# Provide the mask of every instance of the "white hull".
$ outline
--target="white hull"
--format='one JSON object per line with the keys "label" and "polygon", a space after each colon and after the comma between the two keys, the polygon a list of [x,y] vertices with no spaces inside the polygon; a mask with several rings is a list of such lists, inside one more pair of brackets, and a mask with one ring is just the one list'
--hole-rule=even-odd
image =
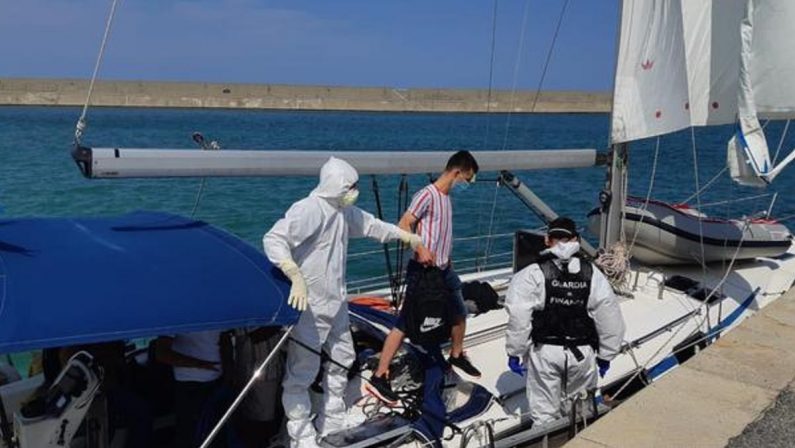
{"label": "white hull", "polygon": [[[613,361],[611,369],[598,385],[614,393],[629,378],[637,374],[646,382],[653,382],[678,365],[678,359],[671,354],[685,342],[700,337],[704,346],[718,334],[730,330],[747,317],[777,299],[795,283],[795,247],[779,258],[737,262],[722,284],[718,295],[708,304],[684,292],[662,284],[662,278],[677,275],[701,282],[702,268],[694,266],[672,266],[654,270],[636,266],[631,270],[632,297],[623,297],[620,304],[627,326],[626,338],[627,350]],[[525,379],[508,371],[506,362],[504,334],[508,315],[501,309],[469,317],[465,345],[469,356],[482,372],[482,378],[476,382],[495,397],[483,412],[456,424],[462,429],[471,428],[469,435],[474,437],[469,446],[479,446],[485,439],[484,422],[489,422],[493,429],[497,446],[510,446],[518,440],[528,440],[544,432],[549,428],[529,428],[525,392]],[[3,386],[0,390],[10,416],[19,406],[19,401],[40,384],[40,377]],[[513,272],[509,269],[462,275],[463,281],[480,280],[489,282],[503,295]],[[353,380],[350,385],[347,398],[351,404],[361,404],[371,398],[363,398],[361,380]],[[706,273],[705,283],[709,289],[719,284],[725,273],[721,268],[710,266]],[[459,381],[461,386],[457,392],[445,392],[449,401],[465,402],[468,388],[457,376],[446,381]],[[461,436],[446,428],[445,446],[460,446]],[[379,290],[367,295],[388,297],[388,290]],[[369,439],[354,446],[370,446],[376,439]],[[557,422],[558,429],[565,428],[566,422]],[[627,398],[623,392],[618,399]],[[387,332],[387,328],[380,326],[380,330]]]}
{"label": "white hull", "polygon": [[[627,350],[615,359],[606,377],[600,380],[599,386],[615,392],[631,376],[639,376],[644,382],[653,382],[678,365],[689,351],[681,350],[678,358],[671,353],[696,339],[700,339],[699,347],[709,344],[715,336],[729,330],[788,291],[795,281],[795,248],[790,248],[789,252],[778,259],[765,259],[738,262],[708,305],[684,292],[662,284],[662,278],[678,275],[700,282],[703,274],[700,267],[674,266],[658,270],[636,267],[631,271],[632,297],[621,298],[621,307],[627,326],[626,338]],[[483,413],[456,424],[461,428],[481,426],[484,421],[493,424],[497,447],[516,443],[515,433],[537,433],[545,428],[529,430],[526,416],[525,379],[508,371],[504,337],[508,317],[504,310],[495,310],[468,318],[465,346],[469,357],[482,370],[482,378],[476,382],[497,398]],[[477,279],[489,281],[500,293],[504,293],[511,275],[509,269],[461,276],[464,281]],[[718,267],[708,267],[705,282],[708,289],[718,286],[725,273]],[[362,398],[359,382],[353,382],[349,391],[351,404]],[[459,446],[461,436],[447,429],[446,435],[452,437],[444,446]],[[616,398],[625,399],[626,391]],[[377,291],[385,296],[387,291]]]}

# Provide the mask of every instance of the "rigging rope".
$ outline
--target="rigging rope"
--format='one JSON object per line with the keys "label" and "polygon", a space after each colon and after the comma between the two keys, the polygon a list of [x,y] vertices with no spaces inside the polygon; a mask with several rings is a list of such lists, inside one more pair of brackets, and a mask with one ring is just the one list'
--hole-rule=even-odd
{"label": "rigging rope", "polygon": [[[660,143],[661,138],[658,135],[656,142],[652,170],[650,177],[650,180],[642,210],[640,221],[635,224],[635,229],[632,240],[627,251],[628,255],[630,255],[635,244],[639,232],[640,224],[642,224],[645,217],[645,213],[648,209],[648,206],[650,202],[654,186],[659,157]],[[624,224],[622,221],[622,228]]]}
{"label": "rigging rope", "polygon": [[[693,160],[694,174],[694,178],[696,190],[696,196],[697,210],[701,213],[701,200],[698,159],[697,145],[696,144],[695,130],[692,126],[690,130]],[[702,283],[706,283],[706,277],[705,254],[704,244],[703,221],[702,217],[698,217],[699,231],[699,238],[701,257],[700,262],[702,269]]]}
{"label": "rigging rope", "polygon": [[86,99],[80,116],[76,124],[74,137],[76,144],[80,144],[84,132],[86,128],[86,116],[96,79],[103,59],[106,46],[114,18],[118,0],[113,0],[111,6],[110,12],[106,21],[106,26],[92,75],[90,81]]}
{"label": "rigging rope", "polygon": [[537,102],[539,98],[542,86],[546,76],[547,72],[555,46],[569,0],[565,0],[562,7],[549,49],[547,53],[546,59],[543,67],[542,74],[540,78],[530,112],[534,112]]}
{"label": "rigging rope", "polygon": [[[397,293],[398,295],[396,280],[392,266],[388,243],[384,243],[382,246],[386,264],[389,281],[393,302],[397,300]],[[376,204],[377,218],[383,222],[383,211],[381,201],[379,188],[376,176],[372,175],[371,177],[372,181],[372,188]]]}
{"label": "rigging rope", "polygon": [[679,203],[686,204],[696,197],[696,195],[704,192],[708,188],[728,169],[726,165],[715,175],[698,191]]}
{"label": "rigging rope", "polygon": [[496,48],[496,34],[497,24],[498,0],[493,0],[492,27],[489,73],[487,98],[486,107],[486,130],[483,144],[483,148],[486,149],[488,145],[488,139],[490,131],[490,117],[493,88],[493,79]]}
{"label": "rigging rope", "polygon": [[498,181],[495,186],[490,217],[490,221],[489,225],[488,232],[489,237],[487,237],[486,242],[482,263],[478,263],[476,262],[478,270],[479,270],[488,263],[489,254],[491,250],[492,244],[492,239],[490,236],[493,232],[494,224],[494,220],[496,212],[496,208],[498,193],[500,186]]}
{"label": "rigging rope", "polygon": [[771,165],[775,167],[780,152],[783,146],[788,130],[791,120],[787,119],[785,126],[783,131],[776,151]]}
{"label": "rigging rope", "polygon": [[[723,276],[717,284],[713,287],[708,295],[704,298],[702,303],[697,309],[698,313],[693,315],[694,318],[702,314],[702,310],[706,310],[704,317],[697,326],[699,329],[706,321],[708,325],[710,300],[722,287],[727,280],[736,261],[746,234],[747,226],[750,225],[750,221],[746,220],[741,239]],[[686,325],[687,319],[679,323],[679,328],[670,336],[668,340],[657,349],[647,360],[636,373],[631,376],[613,395],[613,399],[626,389],[631,382],[647,369],[649,365],[662,350],[671,343]],[[627,351],[634,352],[634,347],[629,346]],[[712,328],[707,331],[711,332]],[[706,285],[705,281],[702,285]]]}
{"label": "rigging rope", "polygon": [[[491,105],[493,89],[493,79],[496,44],[496,35],[498,4],[498,0],[493,0],[492,24],[492,28],[489,71],[488,88],[486,107],[486,128],[482,146],[484,150],[488,148],[488,141],[490,132],[491,112]],[[483,209],[478,207],[478,216],[477,223],[478,233],[481,233],[482,225]],[[476,251],[476,253],[480,253],[480,240],[478,240]]]}
{"label": "rigging rope", "polygon": [[509,109],[507,113],[505,128],[503,139],[502,149],[505,150],[507,146],[509,130],[511,122],[511,118],[515,103],[515,96],[518,80],[518,76],[524,45],[525,36],[530,8],[530,1],[526,0],[525,4],[519,40],[519,46],[517,50],[514,67]]}

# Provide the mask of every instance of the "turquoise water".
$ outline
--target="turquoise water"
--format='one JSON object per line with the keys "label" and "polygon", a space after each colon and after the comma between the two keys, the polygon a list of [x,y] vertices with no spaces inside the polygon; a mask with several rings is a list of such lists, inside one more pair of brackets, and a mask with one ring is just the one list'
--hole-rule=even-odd
{"label": "turquoise water", "polygon": [[[192,148],[191,132],[198,131],[230,148],[341,150],[400,150],[606,148],[609,116],[568,114],[541,115],[429,114],[141,109],[91,109],[84,144],[100,146]],[[35,216],[98,216],[144,209],[191,214],[199,185],[199,179],[117,180],[88,180],[82,177],[69,156],[77,108],[0,107],[0,203],[5,217]],[[259,248],[261,237],[292,203],[310,192],[317,180],[311,178],[250,178],[242,179],[209,179],[195,216],[226,229]],[[507,191],[495,188],[494,175],[484,173],[478,178],[485,180],[454,199],[456,239],[454,254],[459,270],[471,269],[476,263],[500,264],[510,262],[511,238],[501,237],[490,241],[467,239],[483,233],[503,234],[540,225],[539,221]],[[593,207],[604,180],[604,168],[519,173],[521,178],[561,214],[571,215],[583,226],[585,213]],[[653,197],[663,200],[682,201],[695,191],[691,133],[687,131],[660,138],[660,152]],[[772,214],[787,217],[795,213],[795,198],[787,194],[795,189],[795,171],[789,170],[765,191],[734,186],[725,175],[703,194],[703,202],[731,200],[753,195],[781,192]],[[733,130],[728,126],[695,130],[700,178],[702,185],[725,165],[725,144]],[[349,278],[353,284],[371,283],[366,279],[384,275],[384,258],[377,243],[356,240],[350,247]],[[650,180],[656,139],[632,144],[630,193],[644,196]],[[722,218],[767,210],[770,196],[748,201],[710,207],[705,210]],[[397,222],[397,176],[378,177],[385,219]],[[376,213],[370,177],[361,179],[361,208]],[[766,129],[774,152],[784,124],[771,123]],[[413,193],[427,182],[427,176],[411,176],[409,188]],[[783,146],[790,149],[795,142],[789,137]]]}
{"label": "turquoise water", "polygon": [[[89,126],[83,143],[99,146],[192,148],[191,133],[198,130],[228,148],[340,150],[385,150],[606,148],[609,116],[597,114],[516,115],[253,111],[93,108],[89,114]],[[0,176],[0,202],[7,217],[39,215],[54,216],[105,215],[145,209],[191,214],[200,180],[196,179],[116,180],[88,180],[82,177],[68,155],[78,108],[0,107],[0,152],[3,161]],[[292,203],[307,194],[317,181],[312,178],[208,179],[195,217],[227,229],[259,248],[261,237]],[[455,238],[466,238],[485,233],[502,234],[540,224],[507,190],[495,188],[495,182],[484,181],[455,199]],[[604,180],[604,168],[521,173],[521,178],[560,213],[571,215],[583,226],[585,213],[592,208]],[[695,191],[690,131],[662,137],[653,197],[664,200],[681,201]],[[731,126],[695,130],[702,185],[725,165],[725,143],[731,133]],[[782,173],[774,186],[762,191],[734,186],[725,175],[702,196],[704,203],[766,193],[793,191],[795,172]],[[632,145],[630,192],[644,196],[649,182],[656,138]],[[382,253],[350,257],[349,279],[354,281],[384,274]],[[397,221],[397,176],[378,177],[385,220]],[[768,209],[770,196],[754,200],[705,209],[723,218]],[[486,255],[486,241],[465,240],[456,242],[454,254],[460,268],[474,265],[474,259]],[[495,238],[488,247],[489,263],[510,261],[510,238]],[[361,208],[376,212],[370,177],[362,179]],[[779,197],[773,215],[790,215],[795,209],[795,198]],[[379,251],[379,246],[365,240],[352,243],[350,253]],[[783,123],[772,123],[766,128],[771,142],[771,151],[775,151]],[[427,182],[427,176],[411,176],[408,187],[412,193]],[[479,179],[495,178],[485,172]],[[785,149],[794,145],[789,137]]]}

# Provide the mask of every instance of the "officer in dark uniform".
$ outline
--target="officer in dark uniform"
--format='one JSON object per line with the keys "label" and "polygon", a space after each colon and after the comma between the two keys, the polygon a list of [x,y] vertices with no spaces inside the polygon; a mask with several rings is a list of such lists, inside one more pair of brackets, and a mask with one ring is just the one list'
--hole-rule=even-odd
{"label": "officer in dark uniform", "polygon": [[597,387],[597,374],[604,376],[611,360],[619,353],[624,336],[625,326],[616,297],[607,279],[599,269],[577,255],[580,249],[579,237],[572,219],[560,217],[549,224],[545,241],[547,248],[539,261],[526,267],[514,276],[507,294],[505,306],[509,316],[506,345],[510,369],[519,375],[527,373],[527,391],[531,417],[537,425],[553,421],[566,414],[565,399]]}

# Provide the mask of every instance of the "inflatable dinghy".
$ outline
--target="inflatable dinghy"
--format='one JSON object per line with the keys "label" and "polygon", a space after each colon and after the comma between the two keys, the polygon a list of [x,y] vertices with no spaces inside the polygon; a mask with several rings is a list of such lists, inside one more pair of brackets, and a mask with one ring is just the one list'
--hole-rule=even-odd
{"label": "inflatable dinghy", "polygon": [[[774,258],[783,254],[791,247],[792,236],[786,226],[770,219],[747,219],[727,220],[708,217],[689,207],[657,201],[649,201],[648,206],[644,208],[644,199],[629,197],[627,201],[623,223],[627,241],[632,245],[632,256],[642,263],[652,265],[697,264],[702,257],[701,240],[703,231],[703,257],[706,262],[730,261],[735,255],[738,260],[762,257]],[[590,230],[598,235],[601,214],[598,208],[588,214]]]}

